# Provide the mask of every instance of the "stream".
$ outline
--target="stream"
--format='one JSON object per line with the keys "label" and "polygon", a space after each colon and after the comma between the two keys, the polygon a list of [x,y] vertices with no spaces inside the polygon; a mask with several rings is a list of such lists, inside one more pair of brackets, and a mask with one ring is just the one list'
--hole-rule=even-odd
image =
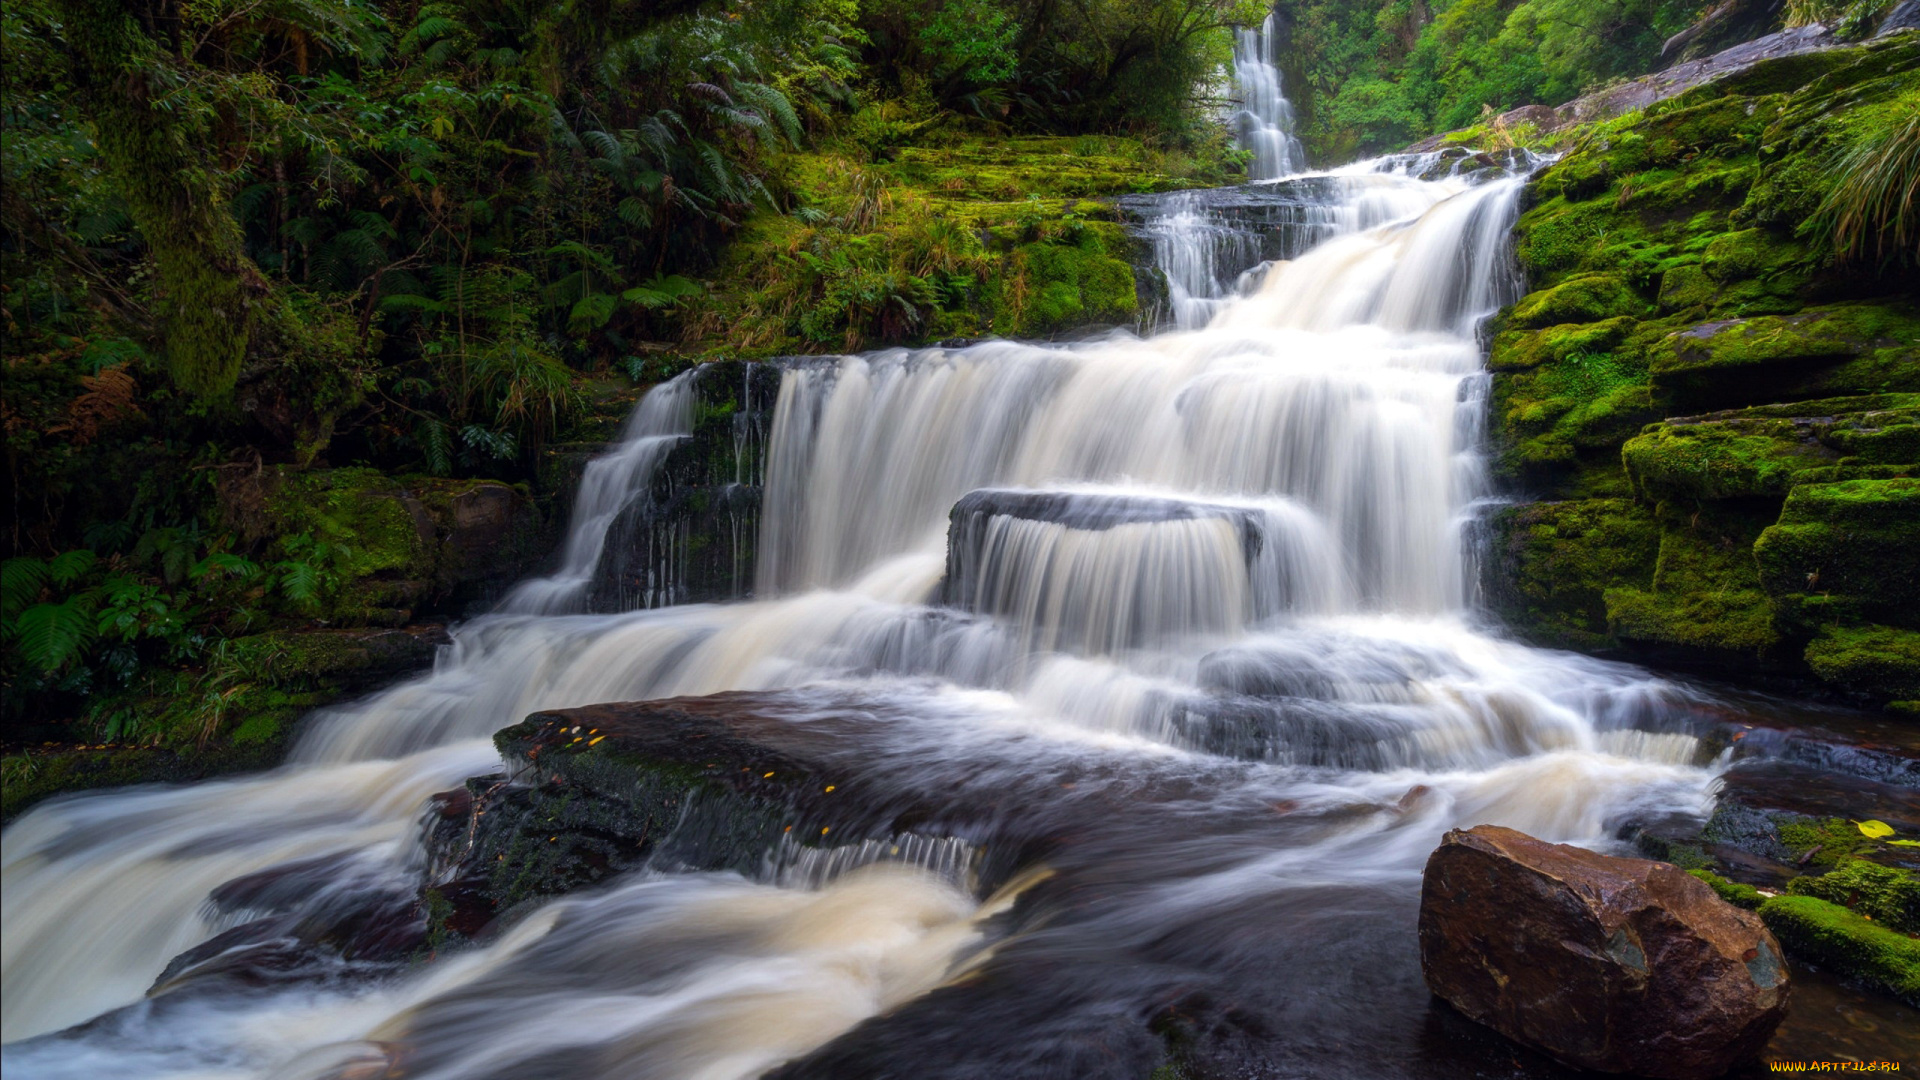
{"label": "stream", "polygon": [[[72,797],[37,807],[4,833],[4,1067],[10,1077],[675,1077],[1146,1077],[1185,1022],[1198,1063],[1226,1076],[1557,1076],[1557,1066],[1464,1023],[1426,995],[1413,932],[1422,865],[1446,829],[1490,822],[1614,853],[1632,823],[1705,818],[1730,758],[1701,737],[1705,718],[1734,708],[1720,692],[1628,666],[1509,642],[1475,613],[1474,524],[1496,501],[1482,452],[1488,382],[1475,329],[1518,292],[1505,246],[1525,177],[1497,169],[1435,178],[1434,158],[1388,158],[1284,181],[1300,209],[1295,250],[1268,264],[1207,211],[1207,192],[1160,196],[1148,228],[1172,301],[1166,329],[1056,344],[1005,342],[784,362],[767,442],[755,596],[736,602],[593,611],[587,598],[615,519],[692,421],[690,381],[654,388],[618,445],[590,468],[557,570],[455,630],[433,671],[310,719],[284,767],[260,776]],[[1067,839],[1008,883],[983,889],[968,838],[807,861],[788,853],[757,874],[688,873],[663,864],[524,912],[475,946],[415,965],[300,956],[232,979],[157,981],[174,957],[254,916],[208,900],[225,884],[280,867],[309,866],[293,909],[318,926],[373,895],[414,896],[429,870],[420,821],[432,795],[502,768],[490,736],[539,709],[731,691],[778,691],[797,704],[861,701],[865,721],[828,732],[848,772],[877,788],[979,806]],[[1782,1039],[1817,1049],[1846,1024],[1889,1040],[1912,1013],[1814,980]],[[1277,110],[1266,105],[1263,169],[1296,172]]]}

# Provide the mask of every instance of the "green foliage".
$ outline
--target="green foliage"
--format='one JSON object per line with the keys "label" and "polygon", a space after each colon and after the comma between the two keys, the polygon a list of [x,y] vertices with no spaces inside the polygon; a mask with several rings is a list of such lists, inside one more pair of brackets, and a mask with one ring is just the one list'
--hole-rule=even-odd
{"label": "green foliage", "polygon": [[970,82],[993,84],[1006,82],[1017,74],[1019,58],[1015,48],[1021,31],[1015,13],[986,0],[945,0],[918,32],[920,45],[932,59],[931,75],[936,79],[962,75]]}
{"label": "green foliage", "polygon": [[1069,5],[1037,0],[865,0],[857,17],[868,68],[890,96],[922,100],[942,109],[1040,131],[1150,130],[1183,140],[1206,132],[1221,101],[1217,76],[1232,54],[1232,26],[1258,25],[1267,9],[1252,0],[1087,0]]}
{"label": "green foliage", "polygon": [[1430,133],[1473,125],[1520,105],[1561,103],[1612,79],[1641,74],[1653,68],[1665,39],[1688,25],[1708,4],[1693,0],[1407,0],[1384,4],[1358,0],[1308,0],[1285,7],[1292,25],[1281,62],[1289,91],[1300,117],[1300,131],[1313,160],[1334,163],[1359,153],[1392,150]]}

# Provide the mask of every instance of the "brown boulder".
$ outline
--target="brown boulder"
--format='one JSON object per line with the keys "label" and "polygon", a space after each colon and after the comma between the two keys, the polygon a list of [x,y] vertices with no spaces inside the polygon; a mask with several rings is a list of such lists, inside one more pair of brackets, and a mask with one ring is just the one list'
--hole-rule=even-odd
{"label": "brown boulder", "polygon": [[1781,949],[1756,915],[1723,902],[1705,884],[1668,863],[1606,856],[1542,841],[1510,829],[1485,825],[1449,832],[1426,866],[1419,921],[1423,971],[1430,989],[1466,1015],[1578,1068],[1679,1079],[1717,1076],[1758,1053],[1785,1016],[1789,987]]}

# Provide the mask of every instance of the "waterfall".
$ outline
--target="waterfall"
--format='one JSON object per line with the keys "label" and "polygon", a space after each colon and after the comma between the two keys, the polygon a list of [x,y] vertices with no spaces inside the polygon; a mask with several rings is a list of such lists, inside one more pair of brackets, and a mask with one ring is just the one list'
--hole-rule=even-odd
{"label": "waterfall", "polygon": [[1304,152],[1293,134],[1294,113],[1283,93],[1281,74],[1277,65],[1276,14],[1270,13],[1258,29],[1238,28],[1234,51],[1234,80],[1241,99],[1241,107],[1231,119],[1241,146],[1254,154],[1249,166],[1249,179],[1256,183],[1279,179],[1301,171],[1305,166]]}
{"label": "waterfall", "polygon": [[[567,1076],[751,1077],[833,1040],[991,986],[1028,997],[956,1025],[991,1047],[1042,1049],[1074,1034],[1010,1034],[1073,994],[1145,992],[1142,970],[1232,991],[1251,975],[1180,941],[1386,942],[1358,960],[1265,964],[1264,979],[1353,979],[1393,971],[1390,987],[1286,985],[1306,1028],[1388,1031],[1368,1046],[1418,1046],[1427,997],[1405,960],[1421,861],[1446,828],[1494,820],[1559,841],[1601,845],[1632,815],[1701,813],[1713,777],[1683,723],[1695,693],[1630,668],[1505,642],[1473,626],[1463,536],[1488,488],[1479,437],[1486,390],[1475,326],[1515,293],[1504,246],[1521,183],[1365,165],[1275,187],[1281,251],[1260,244],[1196,277],[1177,329],[1049,346],[1008,341],[790,362],[782,369],[766,449],[755,600],[588,614],[582,599],[616,519],[692,424],[691,382],[665,383],[639,405],[623,442],[587,470],[557,575],[525,584],[501,611],[458,626],[432,672],[310,718],[286,766],[261,776],[73,797],[39,806],[5,832],[0,1008],[7,1076],[373,1076],[403,1046],[409,1077],[523,1076],[532,1063]],[[967,891],[965,838],[771,854],[760,878],[657,872],[539,907],[486,944],[408,971],[335,967],[228,994],[151,986],[173,957],[252,917],[229,883],[285,875],[286,918],[331,926],[349,902],[413,895],[425,873],[418,821],[430,795],[501,767],[489,736],[539,709],[759,688],[872,702],[879,716],[842,748],[851,776],[934,800],[963,793],[1062,825],[1046,871],[1076,898],[1041,935],[977,951],[1006,911]],[[959,980],[969,963],[1010,964],[1049,941],[1055,950],[1024,979]],[[1150,1016],[1157,1007],[1118,997],[1087,1006],[1102,1016]],[[1413,1075],[1412,1058],[1369,1075]]]}
{"label": "waterfall", "polygon": [[588,461],[581,477],[558,570],[550,576],[529,579],[516,587],[503,602],[503,610],[531,614],[559,614],[582,610],[617,517],[638,498],[644,498],[655,469],[674,446],[691,433],[696,400],[695,372],[689,369],[648,393],[630,416],[613,451]]}

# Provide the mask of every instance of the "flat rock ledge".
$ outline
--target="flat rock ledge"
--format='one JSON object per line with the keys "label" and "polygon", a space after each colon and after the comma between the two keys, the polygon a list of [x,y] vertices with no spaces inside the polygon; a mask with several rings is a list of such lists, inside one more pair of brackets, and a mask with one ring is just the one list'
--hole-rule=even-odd
{"label": "flat rock ledge", "polygon": [[1449,832],[1426,866],[1419,921],[1423,973],[1430,989],[1465,1015],[1577,1068],[1682,1080],[1718,1076],[1758,1054],[1787,1014],[1789,975],[1779,946],[1758,917],[1724,902],[1703,883],[1670,864],[1601,855],[1570,846],[1551,844],[1510,829],[1485,825]]}

